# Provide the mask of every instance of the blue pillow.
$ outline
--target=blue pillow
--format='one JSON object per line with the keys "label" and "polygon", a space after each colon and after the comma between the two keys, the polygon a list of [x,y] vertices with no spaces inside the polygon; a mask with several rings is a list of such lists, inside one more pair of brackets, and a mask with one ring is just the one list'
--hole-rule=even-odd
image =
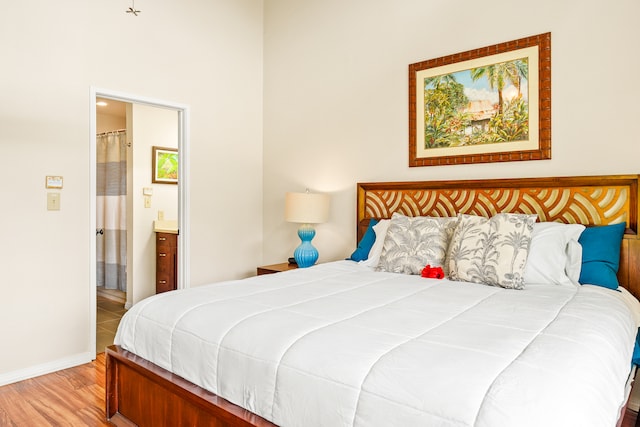
{"label": "blue pillow", "polygon": [[640,365],[640,327],[636,336],[636,337],[633,354],[632,357],[632,363],[636,365]]}
{"label": "blue pillow", "polygon": [[579,279],[579,283],[584,284],[592,284],[616,290],[619,285],[617,278],[617,274],[619,266],[620,251],[621,243],[626,226],[625,222],[613,225],[592,227],[587,227],[582,233],[578,241],[582,246],[583,251],[582,256],[582,265]]}
{"label": "blue pillow", "polygon": [[375,232],[372,227],[378,223],[378,219],[370,219],[368,227],[364,235],[360,241],[357,248],[351,255],[348,259],[355,261],[362,261],[367,260],[370,251],[375,241]]}

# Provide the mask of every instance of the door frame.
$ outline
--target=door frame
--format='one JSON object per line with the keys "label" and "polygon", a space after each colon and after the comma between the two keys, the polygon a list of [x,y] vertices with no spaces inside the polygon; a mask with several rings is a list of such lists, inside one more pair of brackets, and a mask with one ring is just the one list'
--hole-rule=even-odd
{"label": "door frame", "polygon": [[90,90],[90,133],[89,137],[90,145],[89,153],[90,183],[90,230],[89,234],[91,239],[90,250],[89,282],[90,286],[89,302],[90,318],[90,351],[92,355],[92,360],[96,358],[97,299],[96,280],[97,261],[95,228],[97,207],[96,202],[97,194],[96,187],[97,181],[96,136],[97,123],[96,98],[104,98],[129,103],[174,110],[178,112],[178,150],[180,158],[180,166],[178,172],[178,226],[180,238],[178,240],[178,266],[177,289],[188,288],[190,282],[189,247],[190,230],[189,225],[189,184],[188,179],[189,173],[190,107],[184,104],[141,96],[92,86]]}

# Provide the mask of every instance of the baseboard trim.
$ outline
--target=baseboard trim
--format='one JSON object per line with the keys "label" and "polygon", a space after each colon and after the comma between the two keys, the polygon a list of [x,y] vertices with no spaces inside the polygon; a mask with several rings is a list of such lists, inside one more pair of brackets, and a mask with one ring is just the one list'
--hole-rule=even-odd
{"label": "baseboard trim", "polygon": [[13,383],[47,374],[76,366],[93,361],[89,352],[85,352],[42,364],[2,374],[0,374],[0,386],[8,385]]}

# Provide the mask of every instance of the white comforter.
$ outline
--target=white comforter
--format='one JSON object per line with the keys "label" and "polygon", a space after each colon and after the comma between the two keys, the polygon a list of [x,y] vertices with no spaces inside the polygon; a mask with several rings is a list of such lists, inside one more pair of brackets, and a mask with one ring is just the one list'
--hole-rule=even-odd
{"label": "white comforter", "polygon": [[522,291],[373,271],[348,261],[156,295],[135,305],[122,319],[115,343],[281,426],[475,426],[479,427],[546,426],[614,427],[624,398],[637,325],[632,306],[621,293],[593,286],[571,287],[533,284]]}

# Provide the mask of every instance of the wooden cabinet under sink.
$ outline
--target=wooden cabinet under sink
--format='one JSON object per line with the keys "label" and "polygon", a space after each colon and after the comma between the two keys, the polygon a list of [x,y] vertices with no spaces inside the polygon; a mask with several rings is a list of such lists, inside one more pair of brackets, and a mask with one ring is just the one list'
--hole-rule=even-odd
{"label": "wooden cabinet under sink", "polygon": [[156,293],[160,293],[177,289],[177,242],[178,234],[160,232],[156,232]]}

